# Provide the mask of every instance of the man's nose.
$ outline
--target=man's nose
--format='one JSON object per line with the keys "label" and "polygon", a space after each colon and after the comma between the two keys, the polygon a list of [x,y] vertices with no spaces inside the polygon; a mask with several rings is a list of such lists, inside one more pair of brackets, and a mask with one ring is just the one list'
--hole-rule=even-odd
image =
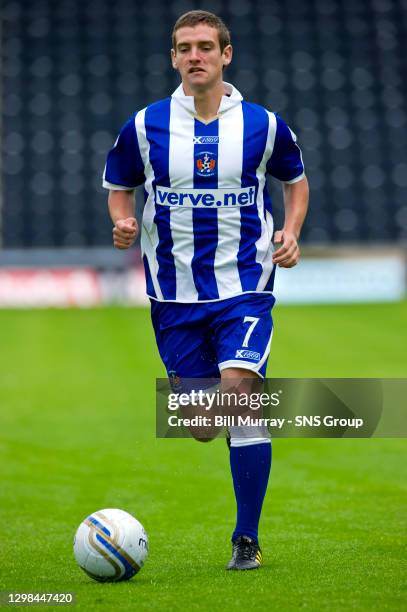
{"label": "man's nose", "polygon": [[200,59],[200,55],[199,50],[197,47],[192,47],[190,51],[190,60],[192,61],[196,61]]}

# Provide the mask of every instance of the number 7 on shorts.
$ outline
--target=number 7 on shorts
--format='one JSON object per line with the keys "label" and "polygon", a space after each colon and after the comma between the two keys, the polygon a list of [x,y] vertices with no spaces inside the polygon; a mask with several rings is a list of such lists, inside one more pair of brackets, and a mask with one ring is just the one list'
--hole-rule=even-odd
{"label": "number 7 on shorts", "polygon": [[251,323],[247,331],[242,344],[242,347],[248,347],[249,340],[252,333],[255,327],[259,320],[259,318],[250,316],[245,316],[243,320],[243,324],[247,323]]}

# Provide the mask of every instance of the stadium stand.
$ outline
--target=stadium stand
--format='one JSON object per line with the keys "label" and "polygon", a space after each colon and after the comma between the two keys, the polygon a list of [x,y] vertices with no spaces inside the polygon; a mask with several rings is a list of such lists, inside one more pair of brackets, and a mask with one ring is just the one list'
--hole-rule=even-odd
{"label": "stadium stand", "polygon": [[[111,245],[111,225],[106,212],[106,193],[100,186],[105,157],[119,129],[133,111],[174,91],[178,80],[169,63],[170,34],[173,22],[181,12],[198,7],[195,2],[151,0],[147,3],[125,0],[84,2],[77,0],[5,0],[3,5],[2,52],[2,180],[1,241],[4,248],[51,247],[94,247]],[[407,238],[407,67],[407,4],[405,0],[323,0],[299,3],[288,0],[236,0],[232,3],[209,0],[204,7],[219,13],[231,28],[236,58],[225,76],[249,99],[280,113],[296,132],[303,150],[312,195],[310,213],[304,228],[303,241],[311,244],[401,242]],[[277,201],[280,197],[275,186],[271,187]]]}

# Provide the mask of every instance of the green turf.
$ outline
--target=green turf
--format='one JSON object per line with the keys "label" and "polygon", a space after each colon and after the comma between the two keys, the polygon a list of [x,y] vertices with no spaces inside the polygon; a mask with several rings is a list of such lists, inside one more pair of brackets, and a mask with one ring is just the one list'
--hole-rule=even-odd
{"label": "green turf", "polygon": [[[0,357],[0,423],[1,529],[0,590],[75,592],[79,610],[265,610],[406,610],[405,574],[406,570],[406,440],[276,440],[270,487],[266,499],[260,533],[266,564],[259,572],[229,573],[223,569],[229,555],[229,537],[233,527],[234,503],[224,440],[203,445],[190,440],[155,440],[154,379],[165,374],[155,347],[147,310],[109,309],[82,311],[0,311],[2,346]],[[388,305],[276,307],[275,330],[269,376],[407,376],[406,353],[407,304]],[[90,580],[74,563],[71,540],[78,524],[90,512],[108,506],[126,509],[142,521],[150,537],[150,555],[141,573],[128,583],[101,585]]]}

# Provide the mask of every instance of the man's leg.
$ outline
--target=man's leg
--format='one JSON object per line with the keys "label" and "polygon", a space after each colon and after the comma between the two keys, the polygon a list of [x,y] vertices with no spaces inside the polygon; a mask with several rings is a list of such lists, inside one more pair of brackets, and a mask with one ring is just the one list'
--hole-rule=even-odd
{"label": "man's leg", "polygon": [[[271,342],[272,324],[270,312],[274,299],[270,296],[248,296],[210,305],[152,304],[152,316],[159,349],[168,373],[181,378],[215,378],[221,370],[222,386],[250,377],[254,383],[264,376]],[[269,475],[271,459],[271,446],[267,430],[258,432],[253,436],[251,431],[237,431],[230,427],[232,436],[231,467],[236,496],[237,510],[237,523],[233,538],[233,557],[229,569],[253,569],[261,565],[261,554],[257,539],[258,524]],[[257,537],[244,534],[245,529]]]}
{"label": "man's leg", "polygon": [[[255,569],[261,565],[262,559],[261,551],[258,542],[258,527],[263,503],[268,483],[272,457],[270,436],[267,428],[259,428],[234,426],[230,428],[230,463],[236,500],[237,512],[236,524],[232,537],[233,555],[227,569]],[[248,370],[233,368],[228,368],[221,371],[222,381],[222,391],[230,389],[230,385],[242,393],[249,393],[253,387],[251,381],[255,384],[259,381],[257,373]],[[243,388],[241,382],[243,379]]]}
{"label": "man's leg", "polygon": [[[273,330],[271,311],[274,301],[273,295],[248,294],[226,301],[220,306],[212,326],[222,380],[222,392],[229,386],[235,386],[240,393],[258,392],[266,371]],[[237,505],[237,517],[235,529],[232,536],[233,546],[233,557],[228,569],[255,569],[261,565],[261,554],[258,544],[258,524],[267,487],[271,463],[271,444],[269,432],[266,427],[241,426],[235,419],[236,426],[229,427],[230,439],[230,463]],[[258,417],[262,415],[249,409],[245,416]],[[240,402],[236,412],[242,411]]]}
{"label": "man's leg", "polygon": [[[205,304],[162,303],[151,300],[151,315],[158,348],[169,378],[170,385],[174,393],[189,394],[193,391],[211,393],[215,392],[219,385],[220,377],[216,355],[208,333],[207,316]],[[198,441],[207,442],[216,437],[223,427],[214,425],[206,426],[197,424],[189,427],[190,434]],[[197,416],[204,417],[209,416],[204,406],[195,404],[180,406],[180,416],[186,419],[192,419]]]}

